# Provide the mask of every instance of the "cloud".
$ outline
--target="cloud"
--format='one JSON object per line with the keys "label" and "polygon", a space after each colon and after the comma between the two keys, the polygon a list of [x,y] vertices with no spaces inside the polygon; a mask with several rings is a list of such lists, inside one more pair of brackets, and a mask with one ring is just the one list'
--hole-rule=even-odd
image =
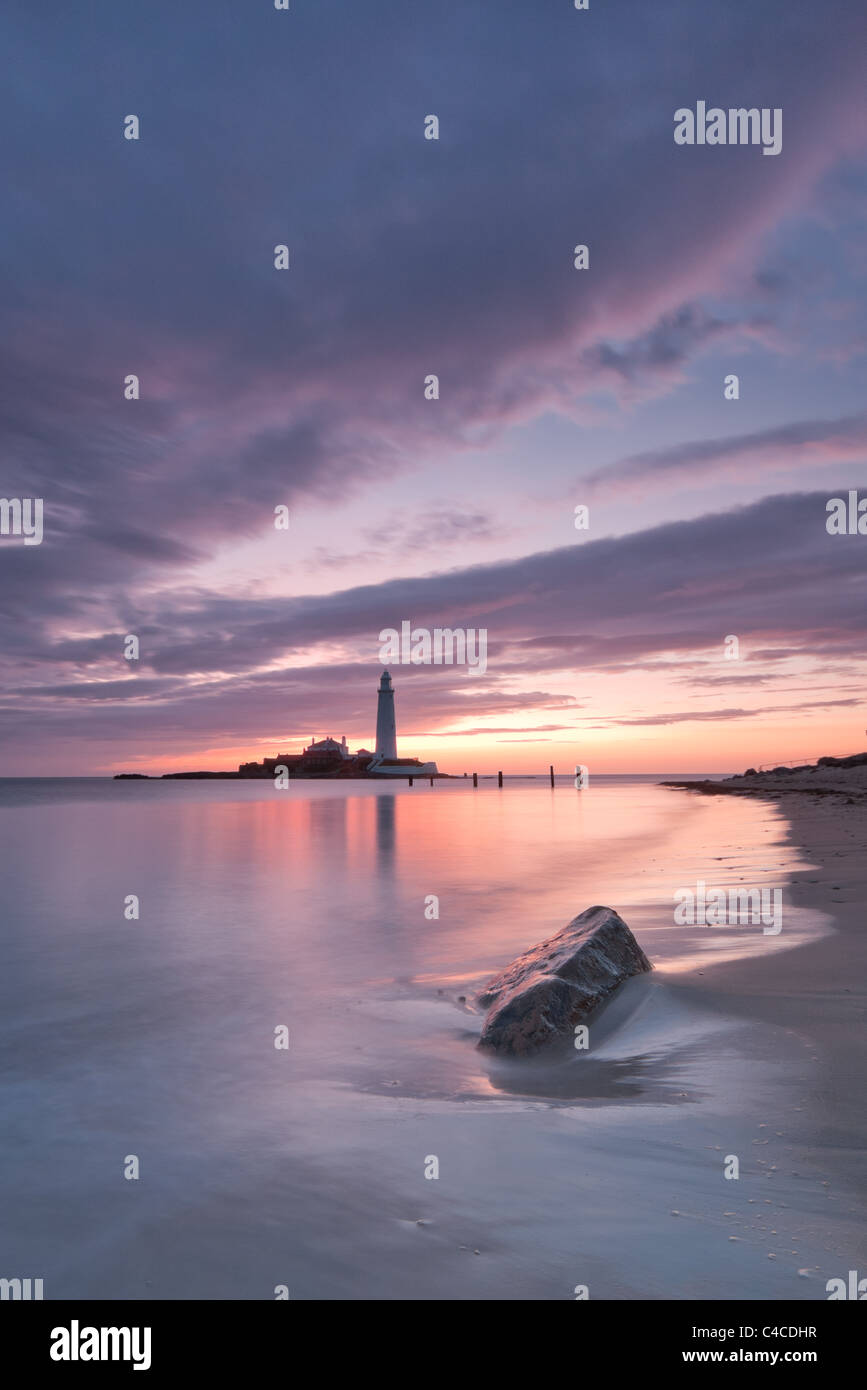
{"label": "cloud", "polygon": [[468,729],[453,729],[439,730],[434,732],[420,733],[420,736],[429,737],[448,738],[470,736],[529,733],[556,732],[575,730],[578,726],[570,725],[547,724],[525,728],[494,727],[480,726]]}
{"label": "cloud", "polygon": [[[155,3],[114,30],[94,14],[35,15],[5,37],[9,66],[41,80],[9,84],[2,104],[7,214],[16,231],[7,248],[9,345],[1,371],[9,387],[2,410],[16,491],[44,494],[48,508],[71,507],[61,555],[72,581],[116,583],[183,560],[123,546],[125,527],[210,553],[226,538],[261,534],[276,503],[353,493],[552,408],[571,411],[600,387],[669,385],[690,355],[735,329],[696,301],[724,285],[727,268],[757,255],[761,239],[856,142],[859,18],[843,0],[817,7],[761,0],[762,23],[748,22],[752,71],[764,74],[766,101],[786,108],[786,153],[780,160],[755,159],[755,151],[684,151],[671,141],[672,93],[692,87],[696,70],[735,102],[745,90],[742,23],[727,11],[700,15],[690,0],[670,0],[667,13],[681,40],[674,48],[643,0],[624,0],[619,31],[606,30],[612,72],[562,28],[569,17],[544,8],[511,14],[507,25],[484,22],[475,8],[452,4],[442,27],[420,26],[405,3],[382,0],[355,15],[343,7],[337,46],[326,10],[292,15],[292,51],[240,11],[214,26],[204,6]],[[451,75],[429,94],[441,100],[441,142],[424,142],[418,109],[418,70]],[[142,92],[142,140],[126,143],[109,121]],[[592,271],[574,271],[570,249],[579,237],[592,246]],[[141,375],[142,400],[123,400],[122,377],[134,369]],[[441,376],[441,400],[424,401],[421,383],[432,369]],[[97,534],[109,549],[87,562],[74,552]],[[291,242],[291,269],[273,270],[273,245]],[[317,56],[328,52],[330,81],[323,85]],[[141,91],[141,70],[153,74],[149,94]]]}
{"label": "cloud", "polygon": [[790,469],[798,466],[846,462],[850,460],[867,461],[867,412],[850,417],[837,420],[803,421],[745,434],[709,440],[698,440],[631,456],[589,474],[581,482],[599,493],[613,491],[642,482],[653,484],[680,483],[695,486],[723,475],[749,477],[758,466]]}
{"label": "cloud", "polygon": [[699,304],[684,304],[662,316],[645,331],[624,343],[596,342],[582,353],[582,377],[589,389],[612,389],[621,399],[632,400],[637,394],[650,395],[684,381],[686,366],[700,351],[766,324],[766,318],[751,317],[744,322],[715,316]]}
{"label": "cloud", "polygon": [[[532,651],[532,663],[541,663],[540,647],[565,664],[630,661],[665,651],[704,649],[734,629],[745,642],[754,631],[766,644],[770,633],[789,639],[798,631],[821,634],[825,645],[848,648],[865,628],[861,601],[865,578],[858,538],[830,537],[825,530],[825,493],[779,495],[731,512],[663,525],[621,538],[603,539],[500,562],[366,585],[326,595],[297,598],[228,597],[199,591],[163,592],[139,599],[140,630],[147,634],[140,665],[164,676],[240,672],[285,662],[294,653],[323,643],[342,644],[375,661],[381,632],[409,615],[416,626],[487,627],[490,651]],[[41,657],[87,662],[119,650],[121,629],[112,634],[45,642]],[[565,619],[571,628],[576,609],[585,623],[583,634],[551,631]],[[452,679],[446,667],[433,669],[435,679]],[[798,602],[798,623],[792,624],[792,604]],[[793,645],[788,639],[779,648],[788,654]],[[507,661],[512,671],[525,663]]]}
{"label": "cloud", "polygon": [[783,705],[757,707],[752,709],[740,708],[726,708],[710,710],[667,713],[628,719],[617,719],[610,722],[616,726],[664,726],[687,722],[728,722],[734,720],[750,719],[772,714],[791,714],[796,712],[837,707],[854,707],[864,703],[860,698],[820,700]]}

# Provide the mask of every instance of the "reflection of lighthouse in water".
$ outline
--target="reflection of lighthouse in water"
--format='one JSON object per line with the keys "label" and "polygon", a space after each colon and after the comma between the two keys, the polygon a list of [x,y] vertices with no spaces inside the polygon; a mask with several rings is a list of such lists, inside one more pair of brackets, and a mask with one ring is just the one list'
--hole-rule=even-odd
{"label": "reflection of lighthouse in water", "polygon": [[375,753],[379,759],[393,760],[397,758],[394,700],[394,693],[389,672],[383,671],[378,692],[378,698]]}

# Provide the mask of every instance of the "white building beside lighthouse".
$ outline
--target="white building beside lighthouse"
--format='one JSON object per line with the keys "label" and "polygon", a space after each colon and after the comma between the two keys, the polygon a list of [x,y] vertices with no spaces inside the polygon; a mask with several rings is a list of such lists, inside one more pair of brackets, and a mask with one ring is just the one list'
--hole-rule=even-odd
{"label": "white building beside lighthouse", "polygon": [[381,677],[378,693],[375,754],[367,768],[368,773],[386,776],[431,776],[438,775],[436,762],[421,762],[416,758],[397,758],[394,694],[390,673],[385,670]]}

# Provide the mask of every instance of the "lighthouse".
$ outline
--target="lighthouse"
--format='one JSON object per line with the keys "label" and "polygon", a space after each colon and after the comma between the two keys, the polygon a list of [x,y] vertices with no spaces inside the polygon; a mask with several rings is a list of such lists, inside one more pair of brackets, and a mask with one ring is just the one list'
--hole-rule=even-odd
{"label": "lighthouse", "polygon": [[394,701],[394,693],[389,672],[383,671],[378,691],[378,698],[375,751],[377,760],[392,760],[397,758]]}

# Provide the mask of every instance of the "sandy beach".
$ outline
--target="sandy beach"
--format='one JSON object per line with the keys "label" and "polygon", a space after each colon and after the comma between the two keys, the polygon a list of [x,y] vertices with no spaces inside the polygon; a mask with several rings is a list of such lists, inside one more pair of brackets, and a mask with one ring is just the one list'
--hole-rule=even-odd
{"label": "sandy beach", "polygon": [[852,1208],[853,1266],[867,1257],[863,1218],[865,1187],[863,1156],[867,1142],[867,1120],[863,1103],[863,1080],[867,1055],[865,969],[867,953],[867,766],[846,769],[816,767],[800,773],[771,773],[715,789],[777,802],[789,823],[788,838],[814,866],[791,876],[791,901],[831,916],[834,929],[830,934],[773,958],[714,966],[702,983],[718,990],[719,1005],[786,1030],[792,1041],[793,1058],[806,1045],[808,1062],[800,1068],[804,1094],[796,1129],[803,1133],[802,1157],[821,1178],[829,1204],[846,1203],[839,1190],[843,1186],[860,1195],[861,1206]]}

